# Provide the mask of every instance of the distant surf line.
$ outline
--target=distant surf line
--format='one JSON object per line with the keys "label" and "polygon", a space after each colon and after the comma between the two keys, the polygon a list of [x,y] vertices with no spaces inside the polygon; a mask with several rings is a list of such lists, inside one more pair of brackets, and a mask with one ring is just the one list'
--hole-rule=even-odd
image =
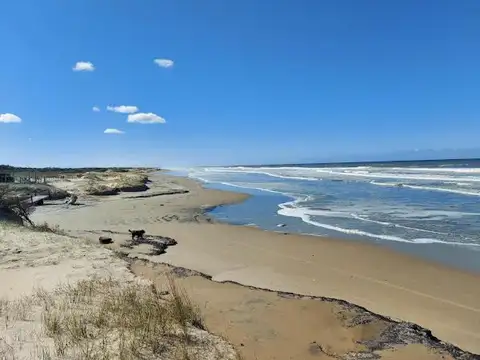
{"label": "distant surf line", "polygon": [[[480,178],[462,177],[459,178],[449,177],[412,176],[400,174],[370,174],[372,173],[364,174],[351,172],[347,173],[343,172],[338,172],[330,170],[322,170],[311,168],[314,171],[321,171],[327,174],[342,176],[353,178],[357,177],[368,178],[396,179],[401,180],[429,180],[444,181],[448,183],[452,183],[458,182],[465,186],[469,185],[467,181],[480,182]],[[316,178],[283,174],[276,174],[265,171],[252,170],[248,168],[237,168],[240,170],[229,169],[231,168],[211,169],[206,168],[205,171],[212,172],[223,173],[260,174],[273,177],[286,179],[314,181],[327,180],[322,178]],[[368,183],[375,185],[382,186],[391,186],[404,187],[416,190],[445,192],[468,196],[480,196],[480,191],[478,192],[444,188],[439,187],[416,185],[400,183],[383,183],[372,180]],[[307,168],[289,168],[291,169],[309,169]],[[331,181],[335,181],[335,179],[327,179]],[[288,168],[281,168],[287,170]]]}
{"label": "distant surf line", "polygon": [[[480,182],[480,177],[462,176],[464,177],[452,177],[429,175],[424,176],[405,173],[398,173],[378,172],[374,173],[367,171],[357,172],[359,171],[349,171],[352,169],[326,168],[304,168],[300,167],[284,168],[249,168],[244,167],[240,168],[205,168],[205,171],[210,172],[224,172],[261,174],[274,177],[303,180],[314,181],[322,180],[324,178],[320,177],[304,176],[292,174],[282,174],[276,173],[273,171],[280,170],[309,172],[314,174],[324,174],[350,178],[354,177],[367,178],[396,179],[430,181],[461,182]],[[388,168],[381,168],[383,169],[388,170]],[[344,171],[337,171],[339,170],[346,170]]]}
{"label": "distant surf line", "polygon": [[381,183],[373,181],[371,181],[370,184],[381,186],[398,187],[403,187],[417,190],[432,191],[445,192],[468,196],[480,196],[480,192],[476,192],[461,190],[452,189],[435,187],[429,186],[414,185],[399,183]]}

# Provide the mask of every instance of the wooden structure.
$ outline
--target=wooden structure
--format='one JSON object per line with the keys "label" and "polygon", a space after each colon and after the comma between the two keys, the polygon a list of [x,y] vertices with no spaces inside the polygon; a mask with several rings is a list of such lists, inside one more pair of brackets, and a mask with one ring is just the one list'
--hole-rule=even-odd
{"label": "wooden structure", "polygon": [[46,177],[40,176],[38,171],[34,170],[28,171],[19,171],[0,169],[0,183],[20,183],[25,184],[42,183],[46,183]]}
{"label": "wooden structure", "polygon": [[4,170],[0,170],[0,183],[13,183],[15,179],[15,175],[13,171]]}
{"label": "wooden structure", "polygon": [[48,199],[51,196],[47,195],[41,195],[33,196],[33,195],[23,201],[22,203],[25,205],[30,206],[39,206],[44,204],[44,200]]}

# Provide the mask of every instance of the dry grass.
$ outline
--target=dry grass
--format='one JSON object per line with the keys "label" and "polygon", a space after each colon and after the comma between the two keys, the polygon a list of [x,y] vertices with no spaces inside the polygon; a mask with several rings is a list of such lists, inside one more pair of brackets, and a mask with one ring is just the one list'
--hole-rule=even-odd
{"label": "dry grass", "polygon": [[148,176],[143,174],[135,173],[128,173],[126,174],[121,174],[117,176],[115,181],[114,186],[122,191],[141,191],[147,189],[146,184],[148,180]]}
{"label": "dry grass", "polygon": [[[14,329],[16,324],[31,324],[37,321],[37,329],[32,341],[35,351],[28,359],[57,360],[61,359],[78,360],[132,360],[136,359],[151,360],[159,359],[170,360],[200,360],[241,359],[233,347],[224,340],[205,331],[205,326],[199,310],[176,284],[173,278],[168,278],[167,292],[154,286],[135,282],[124,283],[113,279],[92,278],[78,282],[73,285],[63,284],[51,293],[39,288],[34,295],[14,301],[0,300],[0,324],[2,329]],[[18,346],[0,343],[0,359],[17,359]]]}
{"label": "dry grass", "polygon": [[169,278],[168,291],[162,291],[155,286],[135,283],[124,284],[111,279],[92,279],[81,281],[74,285],[62,285],[51,294],[39,289],[33,297],[14,302],[0,302],[0,316],[9,318],[9,322],[16,320],[28,320],[33,305],[41,308],[42,328],[45,336],[54,340],[50,347],[43,345],[38,351],[37,358],[46,359],[104,360],[117,359],[122,360],[145,359],[211,359],[236,358],[222,356],[219,350],[214,357],[202,355],[206,347],[211,347],[211,342],[198,335],[205,327],[199,311],[182,290],[177,287],[173,278]]}
{"label": "dry grass", "polygon": [[107,183],[90,179],[84,187],[83,192],[89,195],[115,195],[118,193],[118,189],[111,185]]}
{"label": "dry grass", "polygon": [[31,313],[31,309],[34,299],[30,297],[24,297],[14,301],[9,301],[5,299],[0,299],[0,317],[2,317],[4,321],[5,327],[7,327],[11,324],[17,321],[28,321]]}
{"label": "dry grass", "polygon": [[148,287],[137,284],[123,285],[113,280],[89,280],[80,282],[75,286],[65,286],[57,290],[55,297],[39,295],[43,302],[44,311],[42,317],[46,335],[54,339],[55,355],[62,357],[75,357],[82,359],[124,359],[152,358],[168,351],[172,346],[176,347],[188,341],[189,320],[199,317],[190,303],[174,288],[175,295],[168,301],[155,287]]}
{"label": "dry grass", "polygon": [[60,235],[67,235],[67,233],[57,225],[51,225],[46,222],[45,222],[41,224],[35,224],[32,228],[34,231],[52,233]]}
{"label": "dry grass", "polygon": [[21,224],[17,224],[7,220],[0,220],[0,229],[22,229],[22,228],[26,229],[30,229],[37,232],[43,232],[56,234],[61,235],[69,235],[66,231],[60,228],[59,225],[51,225],[46,222],[39,224],[33,224],[33,226],[25,226]]}
{"label": "dry grass", "polygon": [[56,200],[63,199],[68,196],[68,192],[49,184],[44,184],[40,183],[36,184],[22,184],[16,183],[12,184],[0,184],[0,192],[5,192],[6,189],[12,197],[19,197],[23,199],[28,199],[32,194],[41,195],[49,195],[51,200]]}
{"label": "dry grass", "polygon": [[81,178],[89,180],[99,181],[103,180],[104,176],[104,174],[91,172],[84,173],[86,174],[81,175]]}
{"label": "dry grass", "polygon": [[94,173],[86,173],[82,178],[87,181],[86,185],[83,187],[83,191],[87,194],[92,195],[114,195],[121,191],[143,191],[149,188],[145,185],[148,181],[148,177],[145,173],[135,172],[122,173],[114,172],[109,172],[100,174]]}

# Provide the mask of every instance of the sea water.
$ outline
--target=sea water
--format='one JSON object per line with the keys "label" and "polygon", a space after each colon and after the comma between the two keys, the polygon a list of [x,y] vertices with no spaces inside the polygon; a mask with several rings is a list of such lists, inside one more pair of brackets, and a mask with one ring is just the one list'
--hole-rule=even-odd
{"label": "sea water", "polygon": [[334,164],[300,164],[280,166],[205,167],[188,169],[188,176],[205,182],[209,187],[246,192],[254,196],[244,203],[215,209],[212,214],[221,220],[237,224],[256,226],[270,230],[301,233],[374,242],[461,268],[480,271],[480,160],[448,160],[435,161]]}

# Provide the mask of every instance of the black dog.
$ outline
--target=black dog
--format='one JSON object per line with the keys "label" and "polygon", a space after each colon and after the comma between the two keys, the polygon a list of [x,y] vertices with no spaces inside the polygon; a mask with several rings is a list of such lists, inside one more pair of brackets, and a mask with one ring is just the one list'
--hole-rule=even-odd
{"label": "black dog", "polygon": [[131,233],[132,239],[133,240],[134,240],[136,236],[138,240],[138,238],[143,238],[145,234],[145,230],[129,230],[131,229],[127,230]]}

